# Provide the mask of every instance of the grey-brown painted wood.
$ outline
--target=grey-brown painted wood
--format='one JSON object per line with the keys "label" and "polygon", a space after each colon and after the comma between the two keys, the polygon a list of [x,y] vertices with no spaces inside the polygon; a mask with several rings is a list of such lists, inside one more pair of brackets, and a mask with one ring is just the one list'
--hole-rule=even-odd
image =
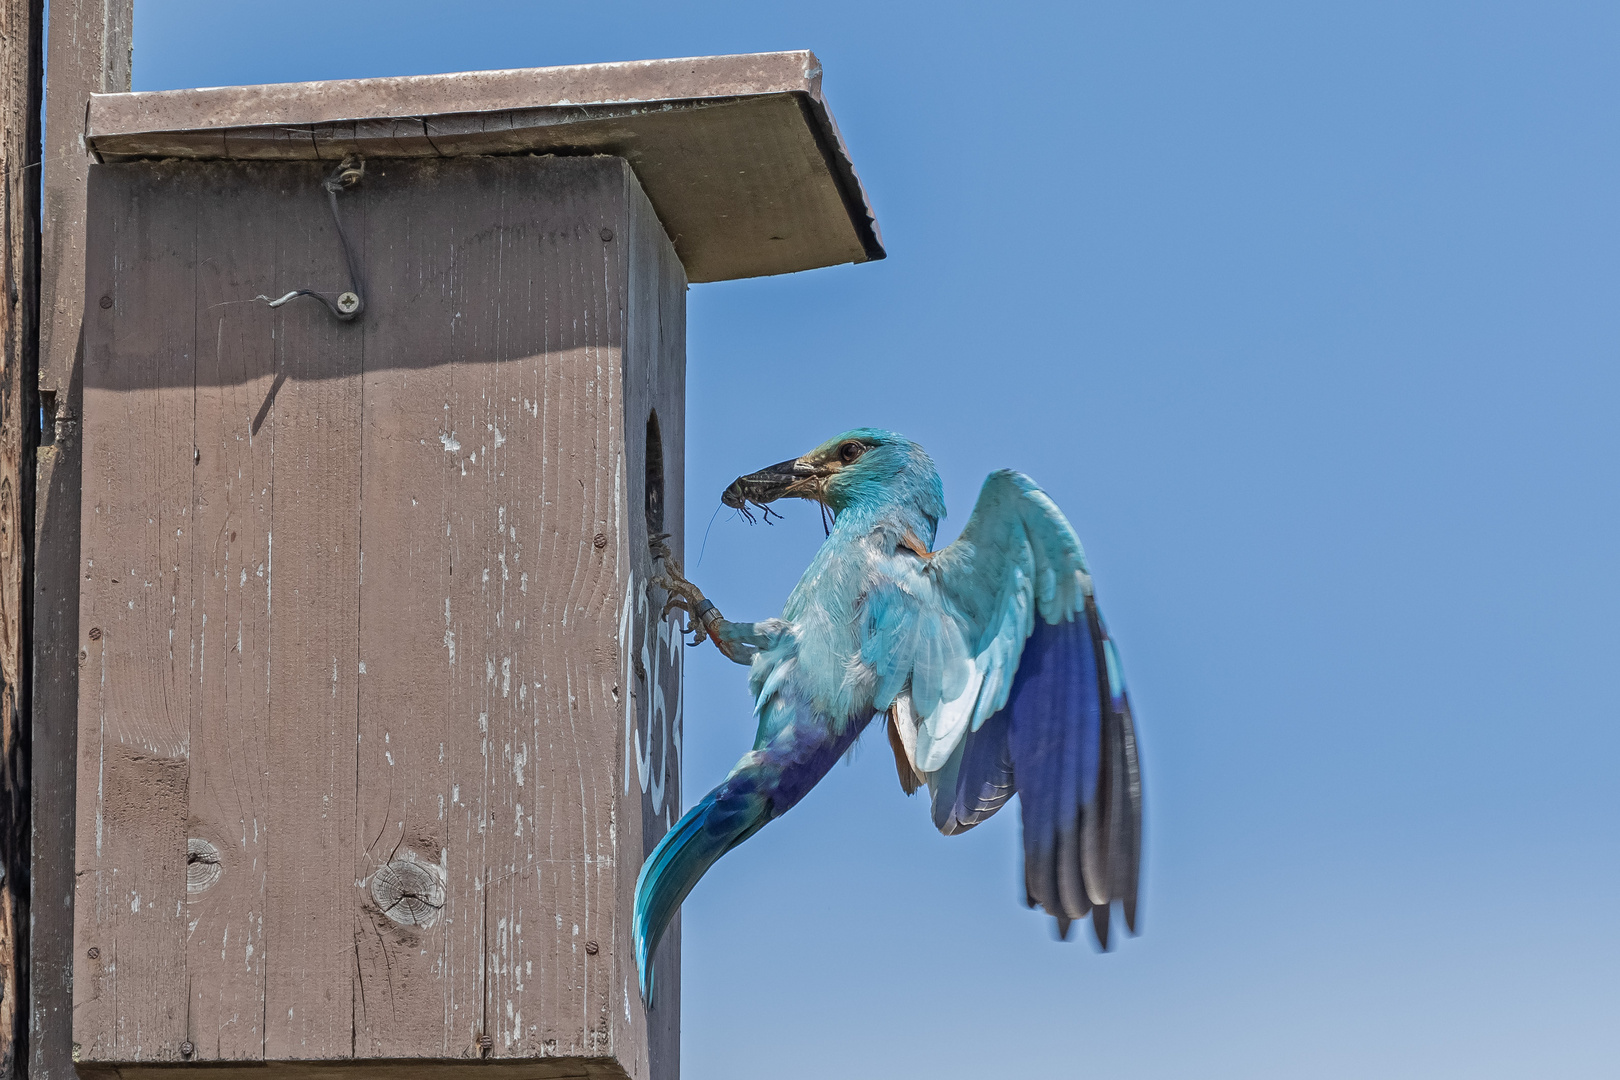
{"label": "grey-brown painted wood", "polygon": [[262,125],[292,125],[356,119],[502,112],[540,106],[586,106],[633,103],[660,108],[667,102],[752,96],[791,92],[820,92],[821,64],[808,49],[779,52],[612,62],[535,68],[144,92],[104,98],[96,102],[90,133],[94,139],[154,132],[196,132]]}
{"label": "grey-brown painted wood", "polygon": [[[273,350],[278,375],[286,374],[259,434],[271,440],[271,524],[266,571],[270,580],[268,780],[273,792],[264,821],[270,848],[266,936],[265,1055],[268,1059],[348,1057],[352,1055],[353,914],[357,895],[351,864],[356,802],[357,752],[355,709],[359,660],[356,627],[360,569],[361,377],[364,326],[336,322],[314,301],[289,305],[272,338],[258,341]],[[276,270],[271,297],[314,282],[337,292],[343,263],[315,169],[257,182],[222,179],[215,190],[244,217],[263,214],[280,225],[276,245],[262,250]],[[251,254],[228,228],[214,240],[212,249]],[[364,236],[365,214],[346,204],[355,231]]]}
{"label": "grey-brown painted wood", "polygon": [[37,450],[32,608],[31,750],[31,858],[29,1074],[37,1080],[65,1080],[73,1076],[71,1033],[72,914],[77,700],[80,643],[78,590],[80,486],[80,323],[83,307],[85,176],[89,163],[80,141],[89,95],[129,89],[132,0],[53,0],[50,6],[48,84],[45,107],[37,379],[46,410],[44,444]]}
{"label": "grey-brown painted wood", "polygon": [[[78,879],[75,898],[74,1034],[85,1059],[176,1058],[185,1030],[185,876],[189,735],[193,673],[193,474],[195,347],[193,319],[127,319],[127,313],[191,309],[197,259],[194,213],[163,213],[165,189],[152,177],[128,191],[127,212],[109,222],[120,262],[164,268],[164,274],[117,274],[92,262],[88,280],[91,294],[112,300],[91,306],[86,317],[83,530],[80,621],[86,658],[80,684]],[[92,1029],[79,1026],[78,1015],[113,1010],[119,1022]]]}
{"label": "grey-brown painted wood", "polygon": [[280,230],[263,216],[242,216],[234,201],[216,195],[197,202],[195,225],[198,236],[235,235],[239,242],[199,260],[196,269],[196,380],[215,392],[195,395],[194,528],[201,539],[192,564],[195,599],[189,631],[197,646],[190,717],[189,839],[212,846],[191,855],[217,858],[188,877],[185,905],[187,927],[188,1034],[216,1060],[258,1060],[264,1053],[265,919],[271,834],[265,824],[269,802],[270,632],[271,485],[275,428],[262,421],[257,433],[253,426],[278,374],[275,353],[258,347],[285,319],[265,306],[236,304],[245,288],[273,288],[260,252],[277,247]]}
{"label": "grey-brown painted wood", "polygon": [[96,97],[87,118],[86,143],[105,161],[169,157],[236,160],[338,160],[347,153],[396,158],[547,152],[614,154],[628,159],[674,243],[690,281],[708,281],[774,274],[885,257],[875,218],[821,90],[822,67],[812,52],[798,51],[502,71],[139,93]]}
{"label": "grey-brown painted wood", "polygon": [[85,410],[80,816],[78,910],[74,1023],[84,1075],[189,1061],[277,1063],[283,1075],[313,1075],[311,1062],[458,1062],[530,1076],[674,1077],[678,1070],[678,934],[660,948],[660,1006],[649,1018],[638,999],[629,919],[640,861],[679,812],[680,638],[647,591],[647,435],[654,410],[661,438],[663,529],[681,536],[685,277],[674,248],[626,162],[607,156],[374,161],[340,207],[364,264],[365,313],[344,325],[307,297],[273,310],[255,297],[345,284],[318,163],[159,163],[98,166],[92,184]]}
{"label": "grey-brown painted wood", "polygon": [[[651,564],[644,560],[649,528],[670,533],[677,550],[684,530],[685,283],[680,263],[647,199],[631,199],[630,311],[644,315],[631,318],[626,349],[629,369],[654,372],[655,379],[625,381],[626,417],[648,419],[626,436],[633,443],[640,437],[642,453],[630,480],[633,503],[625,539],[638,562],[632,600],[626,604],[633,643],[622,673],[630,691],[621,792],[630,793],[634,784],[643,789],[641,850],[617,864],[620,895],[632,893],[643,859],[681,813],[682,679],[685,651],[676,621],[656,619],[657,594],[647,594],[648,609],[640,606]],[[680,987],[680,927],[678,914],[656,953],[660,987],[657,1009],[646,1015],[648,1051],[656,1074],[663,1075],[659,1066],[679,1060],[681,994],[662,996],[663,984]],[[637,977],[630,940],[622,939],[615,950],[619,980],[635,986]]]}
{"label": "grey-brown painted wood", "polygon": [[[367,267],[390,266],[386,280],[369,271],[370,301],[387,311],[407,304],[421,319],[367,318],[368,353],[438,355],[439,364],[368,369],[363,379],[365,465],[360,507],[368,565],[361,582],[359,630],[366,673],[359,680],[358,714],[360,767],[356,830],[348,868],[352,878],[369,884],[354,924],[356,1054],[385,1056],[407,1046],[428,1057],[464,1056],[475,1047],[485,1013],[480,962],[485,943],[482,897],[482,839],[487,823],[481,784],[460,789],[465,749],[452,738],[456,640],[449,596],[458,560],[454,516],[462,476],[444,471],[449,452],[441,433],[471,430],[471,407],[458,423],[446,406],[459,401],[455,330],[462,324],[474,336],[493,329],[486,300],[453,293],[442,285],[465,275],[465,261],[431,222],[446,192],[433,180],[397,191],[401,216],[423,224],[368,243]],[[406,890],[383,890],[380,903],[372,886],[414,859],[416,876],[428,875],[424,906],[404,902]],[[474,862],[458,859],[452,886],[440,852],[476,846],[481,854]],[[376,163],[362,198],[390,179],[387,163]]]}
{"label": "grey-brown painted wood", "polygon": [[0,1077],[12,1077],[24,1063],[26,975],[27,878],[29,841],[26,718],[28,656],[28,541],[31,531],[35,392],[37,279],[35,269],[38,205],[32,169],[37,161],[39,132],[38,115],[41,73],[39,5],[28,0],[6,0],[0,4],[0,187],[3,191],[3,251],[0,260],[4,289],[0,299],[0,873]]}

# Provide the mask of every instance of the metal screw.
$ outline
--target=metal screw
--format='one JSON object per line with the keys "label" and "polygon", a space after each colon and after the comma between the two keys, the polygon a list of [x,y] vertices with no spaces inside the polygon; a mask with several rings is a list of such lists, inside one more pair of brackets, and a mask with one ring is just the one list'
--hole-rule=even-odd
{"label": "metal screw", "polygon": [[337,297],[337,307],[343,314],[350,314],[356,311],[360,304],[359,297],[353,292],[344,292]]}
{"label": "metal screw", "polygon": [[612,229],[604,226],[600,231],[599,235],[603,242],[611,242],[614,238],[614,233]]}
{"label": "metal screw", "polygon": [[181,1055],[187,1058],[191,1057],[195,1052],[195,1045],[188,1040],[181,1043],[179,1049]]}
{"label": "metal screw", "polygon": [[100,955],[99,947],[92,946],[87,951],[87,957],[92,960],[99,959]]}
{"label": "metal screw", "polygon": [[100,640],[102,637],[102,630],[98,627],[92,627],[89,632],[88,637],[93,641]]}
{"label": "metal screw", "polygon": [[478,1045],[481,1055],[487,1055],[492,1050],[493,1044],[493,1039],[489,1034],[479,1036]]}
{"label": "metal screw", "polygon": [[98,302],[101,309],[110,309],[113,305],[113,298],[107,295],[103,295]]}
{"label": "metal screw", "polygon": [[603,549],[607,546],[608,540],[604,533],[596,533],[593,539],[593,546],[598,550]]}
{"label": "metal screw", "polygon": [[593,956],[598,954],[599,950],[599,944],[595,941],[588,941],[585,946],[586,953]]}

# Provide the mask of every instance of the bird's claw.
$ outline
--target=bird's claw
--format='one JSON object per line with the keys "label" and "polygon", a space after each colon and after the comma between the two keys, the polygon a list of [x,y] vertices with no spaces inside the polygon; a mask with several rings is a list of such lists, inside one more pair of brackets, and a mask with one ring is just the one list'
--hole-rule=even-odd
{"label": "bird's claw", "polygon": [[[672,534],[668,533],[650,535],[648,543],[650,552],[654,562],[663,562],[669,565],[674,559],[673,554],[667,543]],[[679,573],[679,563],[674,563],[677,575]]]}
{"label": "bird's claw", "polygon": [[686,626],[681,633],[693,635],[689,645],[698,645],[708,636],[703,623],[695,614],[709,604],[700,590],[684,578],[681,566],[666,543],[670,534],[664,533],[649,537],[649,549],[656,563],[662,563],[662,572],[651,578],[651,583],[665,590],[668,595],[659,619],[667,618],[672,611],[682,611],[686,616]]}
{"label": "bird's claw", "polygon": [[699,610],[705,599],[698,590],[683,578],[660,575],[653,578],[651,583],[665,590],[668,595],[659,619],[667,618],[672,611],[680,611],[686,615],[686,625],[682,630],[682,634],[692,634],[692,639],[688,644],[694,646],[701,643],[707,635],[702,622],[695,618],[695,611]]}

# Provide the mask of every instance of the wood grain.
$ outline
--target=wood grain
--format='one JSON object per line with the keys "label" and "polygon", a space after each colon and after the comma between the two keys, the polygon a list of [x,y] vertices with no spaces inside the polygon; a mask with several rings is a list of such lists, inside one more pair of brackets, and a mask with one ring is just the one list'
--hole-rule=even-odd
{"label": "wood grain", "polygon": [[885,257],[882,241],[868,200],[822,92],[822,64],[811,52],[795,51],[512,70],[99,95],[85,116],[85,139],[101,161],[176,158],[215,160],[335,160],[351,152],[377,158],[485,156],[537,153],[616,155],[629,160],[694,282],[766,275]]}
{"label": "wood grain", "polygon": [[[179,850],[178,902],[190,935],[178,961],[142,955],[135,978],[180,979],[153,1009],[178,1008],[194,1062],[428,1061],[523,1067],[526,1075],[678,1075],[678,937],[662,947],[660,1003],[650,1028],[637,994],[628,926],[640,860],[679,812],[680,639],[647,598],[646,436],[655,409],[662,438],[664,527],[680,536],[686,282],[673,246],[621,158],[505,158],[369,162],[362,185],[341,198],[346,226],[361,248],[367,311],[346,325],[309,299],[272,310],[252,297],[338,284],[342,259],[314,164],[151,163],[97,168],[93,188],[92,277],[169,296],[90,319],[86,402],[85,627],[111,621],[112,585],[94,582],[90,559],[160,544],[108,507],[189,438],[190,605],[177,637],[193,657],[183,741],[157,747],[149,723],[103,735],[105,699],[148,717],[166,684],[135,668],[153,660],[121,635],[87,651],[109,682],[80,696],[83,744],[129,746],[180,768],[185,780],[181,832],[142,826]],[[129,1006],[87,961],[75,1020],[83,1070],[173,1059],[162,1043],[117,1041]],[[95,852],[81,842],[80,949],[123,926],[103,895],[134,849]],[[129,814],[93,784],[86,753],[80,814]],[[205,887],[184,893],[186,841],[209,858]],[[131,422],[131,416],[190,408],[184,423]],[[157,252],[154,237],[194,236],[190,252]],[[192,372],[142,356],[178,356],[185,338]]]}
{"label": "wood grain", "polygon": [[[99,221],[111,257],[89,265],[89,293],[111,299],[88,313],[84,436],[86,453],[80,619],[84,664],[79,707],[81,826],[78,830],[74,994],[75,1028],[89,1058],[178,1059],[184,1032],[184,936],[186,797],[194,655],[191,631],[193,546],[194,395],[179,385],[195,379],[194,321],[145,317],[146,313],[190,309],[196,286],[194,205],[170,206],[163,176],[136,176]],[[118,274],[118,266],[163,266],[162,274]]]}
{"label": "wood grain", "polygon": [[[661,483],[657,529],[671,534],[670,545],[682,556],[684,529],[685,282],[680,263],[652,206],[632,184],[630,195],[629,319],[623,381],[624,415],[637,422],[626,433],[626,502],[619,516],[626,560],[635,568],[629,579],[637,602],[653,569],[648,550],[650,473],[658,473]],[[675,618],[656,620],[649,597],[649,610],[632,612],[633,651],[622,675],[631,695],[622,765],[623,792],[630,795],[632,778],[642,790],[640,848],[619,859],[619,894],[632,895],[642,861],[681,812],[682,675],[685,651]],[[660,984],[658,1008],[649,1014],[631,1008],[629,1045],[648,1047],[647,1074],[660,1079],[678,1077],[680,1016],[680,927],[678,914],[655,955]],[[614,944],[622,997],[634,998],[637,977],[633,945],[628,936]],[[649,457],[658,458],[662,467],[649,470]],[[664,984],[677,990],[664,998]],[[659,441],[656,455],[648,444]],[[628,931],[628,921],[615,929]]]}
{"label": "wood grain", "polygon": [[265,919],[270,845],[267,740],[270,718],[271,494],[275,429],[256,422],[279,376],[272,351],[257,345],[270,339],[281,317],[263,305],[234,302],[241,296],[275,292],[275,262],[258,256],[278,243],[277,225],[261,216],[244,217],[218,184],[197,201],[196,341],[198,382],[216,389],[195,396],[196,425],[194,596],[190,633],[197,646],[191,718],[190,836],[212,845],[219,857],[217,878],[203,888],[188,888],[186,965],[189,993],[187,1035],[205,1059],[262,1059],[264,1052]]}
{"label": "wood grain", "polygon": [[0,1077],[14,1076],[20,1068],[26,1012],[21,1006],[26,994],[26,929],[28,922],[29,779],[26,723],[29,621],[27,609],[28,543],[32,529],[33,446],[35,442],[37,285],[35,263],[38,214],[37,184],[30,182],[38,151],[41,11],[28,0],[5,0],[0,5],[0,187],[3,191],[3,296],[0,300],[0,870],[5,875],[0,881]]}
{"label": "wood grain", "polygon": [[390,163],[376,163],[365,194],[374,204],[383,199],[411,227],[368,235],[367,359],[420,351],[440,361],[422,368],[368,365],[364,382],[363,547],[367,564],[360,595],[359,624],[365,673],[360,680],[358,801],[352,877],[371,885],[390,863],[415,858],[447,875],[445,904],[432,919],[403,924],[364,894],[355,927],[357,973],[356,1052],[362,1056],[475,1056],[485,1017],[480,958],[484,950],[481,844],[488,822],[483,796],[481,747],[453,737],[473,718],[453,714],[457,677],[466,653],[456,635],[467,615],[449,600],[452,580],[478,574],[472,545],[461,560],[451,519],[463,481],[457,431],[473,439],[468,418],[451,415],[461,393],[457,357],[468,360],[458,329],[476,336],[488,328],[488,306],[465,292],[466,266],[446,244],[441,222],[465,226],[458,209],[465,193],[424,176],[412,184]]}
{"label": "wood grain", "polygon": [[133,0],[54,0],[49,6],[48,90],[45,94],[37,383],[50,404],[37,454],[33,536],[31,728],[31,935],[29,943],[29,1074],[36,1080],[71,1080],[74,1076],[71,1030],[77,711],[80,641],[78,588],[81,492],[80,442],[77,421],[82,412],[81,326],[85,288],[84,229],[88,159],[80,141],[89,94],[129,90]]}

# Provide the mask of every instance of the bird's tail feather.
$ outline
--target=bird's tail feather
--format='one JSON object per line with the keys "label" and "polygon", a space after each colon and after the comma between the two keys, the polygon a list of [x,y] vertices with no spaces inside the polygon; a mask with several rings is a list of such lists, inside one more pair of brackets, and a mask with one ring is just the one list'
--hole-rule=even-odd
{"label": "bird's tail feather", "polygon": [[745,840],[771,819],[770,801],[758,792],[731,792],[729,783],[713,791],[683,816],[663,838],[643,866],[637,885],[634,927],[636,955],[643,997],[651,1004],[653,987],[652,955],[679,906],[701,877],[725,852]]}
{"label": "bird's tail feather", "polygon": [[744,756],[725,781],[683,816],[662,839],[642,867],[637,885],[634,918],[634,940],[642,994],[650,1007],[653,999],[653,956],[662,937],[679,906],[699,880],[720,857],[796,804],[852,745],[868,721],[850,721],[836,731],[834,725],[806,713],[786,726],[764,745]]}

